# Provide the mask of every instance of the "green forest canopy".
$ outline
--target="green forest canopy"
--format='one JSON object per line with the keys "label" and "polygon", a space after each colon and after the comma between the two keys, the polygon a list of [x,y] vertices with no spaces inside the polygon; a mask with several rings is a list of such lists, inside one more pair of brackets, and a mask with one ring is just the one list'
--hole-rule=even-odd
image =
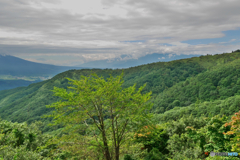
{"label": "green forest canopy", "polygon": [[[126,159],[215,159],[208,156],[211,151],[218,152],[239,152],[238,145],[239,130],[233,128],[236,122],[240,123],[239,112],[234,117],[233,114],[239,111],[240,103],[240,66],[240,53],[238,51],[231,53],[227,53],[216,55],[209,55],[168,62],[160,62],[124,69],[116,69],[70,70],[57,75],[51,79],[41,82],[29,85],[28,87],[22,87],[0,92],[0,116],[6,120],[1,120],[0,124],[1,128],[0,139],[1,146],[0,153],[5,159],[62,159],[69,158],[86,159],[92,157],[100,159],[104,159],[104,155],[96,154],[101,152],[98,148],[93,146],[81,148],[84,138],[93,144],[97,141],[85,130],[78,130],[77,125],[74,132],[66,132],[62,125],[51,127],[46,125],[51,119],[41,119],[42,115],[51,113],[51,109],[45,106],[61,100],[59,97],[54,97],[52,91],[54,87],[64,88],[68,91],[69,81],[65,77],[78,80],[81,75],[85,76],[89,76],[93,73],[104,78],[106,80],[111,73],[114,77],[118,76],[124,71],[122,88],[125,89],[132,86],[136,83],[136,89],[138,89],[146,83],[145,87],[142,91],[142,95],[152,91],[152,97],[148,103],[153,103],[153,107],[151,113],[155,114],[152,119],[146,126],[138,128],[138,131],[133,131],[128,134],[129,138],[120,149],[120,158]],[[230,157],[218,157],[219,159],[237,159]],[[26,122],[24,123],[13,123],[11,122]],[[109,118],[105,117],[106,123]],[[34,122],[39,119],[41,122]]]}

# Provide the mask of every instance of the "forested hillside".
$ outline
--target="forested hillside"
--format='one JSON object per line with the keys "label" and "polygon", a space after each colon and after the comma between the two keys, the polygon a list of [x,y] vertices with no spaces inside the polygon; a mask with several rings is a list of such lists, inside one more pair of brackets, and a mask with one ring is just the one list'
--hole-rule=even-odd
{"label": "forested hillside", "polygon": [[7,90],[19,87],[19,86],[24,87],[25,85],[25,87],[33,83],[36,83],[42,81],[40,80],[31,81],[21,80],[1,80],[0,78],[0,90]]}
{"label": "forested hillside", "polygon": [[[100,69],[83,69],[81,70],[72,70],[61,73],[50,79],[42,82],[29,85],[28,87],[11,90],[5,91],[0,92],[1,96],[0,103],[0,116],[4,119],[20,122],[26,121],[31,122],[35,120],[40,120],[41,115],[46,114],[49,110],[44,106],[57,100],[55,96],[54,98],[51,91],[54,86],[67,88],[68,84],[68,80],[64,78],[67,77],[75,79],[79,79],[81,75],[87,76],[94,72],[98,75],[107,78],[111,73],[113,76],[120,75],[123,69],[115,69],[117,70],[107,69],[102,70]],[[137,84],[137,88],[147,82],[147,85],[143,92],[143,93],[151,91],[153,92],[153,96],[156,96],[164,90],[171,87],[175,84],[179,82],[183,81],[188,77],[194,76],[206,70],[197,63],[187,63],[182,60],[180,60],[173,62],[161,62],[140,66],[127,69],[124,69],[124,81],[123,88],[133,85],[135,83]],[[9,94],[9,92],[14,93],[15,94]]]}
{"label": "forested hillside", "polygon": [[201,102],[208,101],[213,101],[218,99],[222,99],[222,100],[235,95],[240,95],[240,78],[239,80],[240,72],[240,65],[238,57],[232,57],[230,56],[224,59],[223,63],[216,62],[213,66],[208,66],[208,70],[193,77],[190,77],[186,80],[175,85],[159,94],[153,101],[155,105],[156,113],[162,113],[167,110],[169,110],[175,107],[182,106],[187,106],[191,104],[196,102],[197,100]]}
{"label": "forested hillside", "polygon": [[[46,108],[46,106],[61,100],[61,96],[69,98],[71,102],[77,94],[72,93],[67,96],[64,90],[59,90],[58,96],[54,96],[52,90],[56,87],[66,89],[66,92],[71,90],[66,87],[70,86],[69,81],[66,77],[75,80],[79,80],[81,76],[89,77],[93,73],[107,80],[110,74],[114,77],[121,75],[122,71],[124,72],[123,77],[124,81],[122,85],[123,89],[127,89],[135,84],[137,89],[146,84],[141,93],[146,94],[152,92],[151,98],[146,104],[153,104],[151,111],[154,115],[144,128],[138,128],[137,134],[133,129],[126,135],[132,138],[120,149],[121,153],[120,156],[126,160],[135,159],[150,159],[154,157],[160,159],[206,159],[211,151],[218,152],[240,151],[236,147],[240,144],[236,139],[239,135],[238,129],[232,127],[238,119],[240,113],[235,115],[235,121],[233,114],[240,110],[240,54],[239,50],[232,53],[227,53],[215,55],[209,55],[167,62],[160,62],[143,65],[126,69],[93,69],[71,70],[61,73],[50,79],[42,82],[32,84],[27,87],[22,87],[4,91],[0,91],[0,116],[2,119],[14,122],[27,122],[29,125],[37,120],[44,123],[38,127],[45,132],[50,132],[57,135],[60,139],[54,139],[51,143],[65,142],[70,136],[78,142],[83,143],[80,139],[84,137],[90,142],[95,143],[93,138],[95,134],[101,134],[98,132],[89,133],[82,123],[80,128],[76,129],[77,126],[73,125],[77,131],[78,135],[67,135],[64,138],[63,129],[55,130],[64,126],[58,124],[55,128],[45,125],[51,122],[51,117],[43,119],[42,116],[46,114],[51,114],[54,108]],[[94,154],[98,152],[97,148],[91,147],[86,149],[86,155],[69,146],[56,145],[66,152],[58,152],[57,157],[61,154],[68,158],[67,153],[73,157],[78,157],[80,155],[86,159],[90,155],[101,158]],[[43,148],[47,149],[46,155],[39,152],[35,155],[43,158],[50,154],[54,158],[54,155],[47,143],[41,144]],[[111,115],[105,117],[106,124],[110,124]],[[89,123],[93,126],[93,122],[88,120],[83,123]],[[72,121],[79,121],[73,118]],[[104,142],[104,139],[98,139]],[[5,121],[1,123],[9,123]]]}
{"label": "forested hillside", "polygon": [[133,85],[135,83],[137,84],[137,88],[145,83],[147,84],[143,92],[143,93],[152,91],[153,95],[152,102],[154,103],[153,112],[158,113],[162,113],[167,110],[180,106],[187,106],[197,101],[197,98],[200,102],[220,99],[224,99],[239,93],[240,53],[235,51],[234,53],[222,54],[212,56],[212,55],[203,56],[167,62],[160,62],[124,69],[102,69],[92,69],[72,70],[61,73],[50,79],[39,83],[31,84],[31,86],[0,92],[0,116],[4,119],[20,122],[26,121],[31,122],[35,120],[40,120],[40,116],[50,111],[44,106],[57,100],[57,98],[52,96],[52,90],[54,86],[67,88],[68,84],[68,80],[64,77],[79,79],[81,75],[87,76],[93,72],[106,78],[108,77],[110,73],[114,76],[118,75],[124,70],[124,81],[123,88]]}

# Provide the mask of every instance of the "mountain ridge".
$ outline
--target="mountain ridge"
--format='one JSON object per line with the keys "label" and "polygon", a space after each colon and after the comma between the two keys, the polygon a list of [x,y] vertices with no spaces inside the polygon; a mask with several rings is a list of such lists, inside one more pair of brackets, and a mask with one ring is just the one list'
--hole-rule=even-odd
{"label": "mountain ridge", "polygon": [[[36,120],[42,120],[41,116],[52,111],[44,106],[59,100],[59,98],[55,97],[51,91],[54,86],[67,89],[68,81],[65,77],[68,77],[74,79],[79,79],[81,75],[87,76],[94,72],[98,75],[107,78],[111,74],[114,76],[120,75],[123,70],[124,72],[124,78],[123,88],[129,87],[136,83],[136,89],[146,83],[147,84],[142,93],[145,93],[151,91],[153,93],[151,101],[155,104],[152,112],[157,113],[162,113],[175,107],[182,107],[194,104],[197,100],[194,96],[192,100],[187,97],[184,92],[190,90],[183,86],[189,86],[191,92],[198,92],[197,88],[194,88],[195,82],[207,86],[202,86],[210,95],[214,101],[220,98],[215,98],[210,94],[216,93],[211,88],[206,82],[211,82],[212,80],[207,79],[207,81],[203,78],[196,78],[197,76],[202,74],[204,78],[204,74],[211,76],[218,72],[218,66],[225,66],[229,65],[232,69],[237,69],[237,72],[230,72],[238,77],[233,81],[226,81],[229,79],[228,74],[224,74],[225,72],[221,70],[217,84],[219,83],[219,87],[225,90],[223,85],[226,83],[233,83],[231,87],[226,89],[232,92],[229,94],[222,92],[223,99],[238,93],[236,89],[238,86],[238,79],[240,79],[237,74],[240,70],[235,64],[240,64],[240,55],[239,51],[234,53],[223,54],[211,56],[211,55],[197,57],[179,60],[175,60],[170,62],[157,62],[129,68],[127,69],[91,69],[71,70],[60,73],[50,79],[37,83],[32,84],[27,87],[16,88],[11,90],[0,91],[0,116],[4,119],[10,120],[14,122],[22,122],[26,121],[30,123]],[[178,99],[176,93],[182,93],[183,98]],[[200,100],[207,101],[207,95]],[[165,97],[161,98],[163,93],[165,93]],[[161,107],[163,107],[164,111],[161,111]],[[165,98],[165,102],[161,100]],[[213,88],[217,89],[218,87]]]}
{"label": "mountain ridge", "polygon": [[25,60],[14,56],[6,55],[0,55],[0,90],[5,90],[14,88],[18,87],[27,86],[32,83],[41,81],[52,77],[59,73],[69,70],[74,69],[82,69],[85,67],[76,67],[62,66],[58,66],[47,64],[38,63]]}
{"label": "mountain ridge", "polygon": [[148,54],[142,57],[140,57],[137,59],[130,58],[125,60],[123,59],[126,57],[128,57],[128,55],[123,55],[119,58],[118,58],[103,60],[89,61],[91,62],[84,63],[80,65],[75,65],[81,67],[86,66],[84,67],[99,68],[114,68],[112,69],[121,68],[126,68],[133,67],[146,64],[157,62],[165,62],[182,59],[196,57],[201,56],[199,55],[186,55],[168,54],[162,54],[155,53],[151,54]]}
{"label": "mountain ridge", "polygon": [[[23,76],[32,76],[49,75],[53,75],[66,70],[67,69],[72,69],[77,67],[60,66],[57,66],[49,64],[45,64],[28,61],[14,56],[6,55],[5,56],[1,55],[0,56],[0,75],[4,75]],[[77,68],[80,69],[82,69],[82,67]]]}

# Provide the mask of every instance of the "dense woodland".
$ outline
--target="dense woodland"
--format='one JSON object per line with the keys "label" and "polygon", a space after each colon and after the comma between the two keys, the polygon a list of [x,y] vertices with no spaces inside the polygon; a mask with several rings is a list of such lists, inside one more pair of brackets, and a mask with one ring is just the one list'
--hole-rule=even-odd
{"label": "dense woodland", "polygon": [[[27,87],[21,87],[9,90],[0,91],[0,115],[1,119],[0,126],[0,154],[3,159],[83,159],[118,159],[116,155],[123,160],[152,160],[207,159],[240,159],[237,157],[209,156],[210,152],[240,152],[240,52],[238,50],[232,53],[226,53],[215,55],[209,55],[167,62],[158,62],[125,69],[92,69],[70,70],[59,74],[48,80],[32,84]],[[120,109],[116,108],[112,115],[109,115],[106,107],[102,118],[98,116],[98,112],[91,108],[87,97],[102,96],[106,98],[99,98],[99,103],[108,104],[108,96],[114,99],[123,98],[114,105],[120,104],[131,107]],[[71,107],[80,102],[90,107],[76,111]],[[118,140],[113,135],[126,131],[123,141],[117,145]],[[87,83],[87,79],[96,73],[98,80]],[[102,123],[110,127],[103,136]],[[76,84],[76,94],[70,87]],[[135,110],[135,106],[142,106],[142,110]],[[103,87],[108,85],[109,93],[106,97],[107,90]],[[113,128],[120,125],[121,132]],[[106,146],[108,146],[109,157],[106,156]],[[120,118],[114,119],[114,115],[120,115]],[[122,81],[118,80],[119,75],[122,75]],[[87,113],[94,114],[87,118]],[[112,80],[110,75],[117,78]],[[124,111],[130,108],[129,113]],[[119,123],[114,126],[115,121]],[[119,154],[116,148],[119,147]]]}

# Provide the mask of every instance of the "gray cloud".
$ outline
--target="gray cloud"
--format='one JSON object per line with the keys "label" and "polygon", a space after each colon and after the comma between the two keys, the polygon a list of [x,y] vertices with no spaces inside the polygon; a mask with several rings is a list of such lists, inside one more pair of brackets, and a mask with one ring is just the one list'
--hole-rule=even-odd
{"label": "gray cloud", "polygon": [[[126,17],[113,15],[106,18],[103,14],[72,14],[69,10],[57,9],[41,8],[42,2],[59,5],[60,1],[56,0],[49,1],[45,0],[40,2],[36,0],[2,0],[0,3],[0,31],[8,33],[21,34],[25,34],[28,36],[8,36],[2,37],[0,32],[0,51],[9,54],[13,55],[42,54],[80,54],[78,55],[91,54],[92,56],[101,55],[99,59],[109,58],[123,54],[128,54],[137,57],[152,53],[171,53],[173,52],[181,54],[200,54],[222,52],[228,51],[238,47],[238,45],[199,45],[193,46],[179,43],[182,41],[192,39],[216,38],[224,36],[222,31],[237,29],[240,25],[240,11],[239,13],[240,3],[236,0],[203,0],[199,1],[185,0],[178,1],[172,0],[167,1],[163,0],[154,0],[150,1],[144,0],[128,0],[124,1],[102,0],[102,4],[108,9],[117,6],[127,11]],[[133,41],[136,40],[145,40],[145,42],[139,43],[124,43],[124,41]],[[176,44],[173,46],[164,46],[159,44],[165,43]],[[172,37],[167,39],[163,37]],[[39,6],[39,8],[33,7],[34,6]]]}
{"label": "gray cloud", "polygon": [[6,45],[0,44],[0,46],[1,50],[5,53],[12,53],[13,55],[24,54],[38,53],[45,54],[60,53],[58,54],[65,53],[75,53],[84,54],[99,53],[106,52],[106,53],[114,51],[119,50],[118,48],[83,48],[65,47],[56,46],[42,45]]}

